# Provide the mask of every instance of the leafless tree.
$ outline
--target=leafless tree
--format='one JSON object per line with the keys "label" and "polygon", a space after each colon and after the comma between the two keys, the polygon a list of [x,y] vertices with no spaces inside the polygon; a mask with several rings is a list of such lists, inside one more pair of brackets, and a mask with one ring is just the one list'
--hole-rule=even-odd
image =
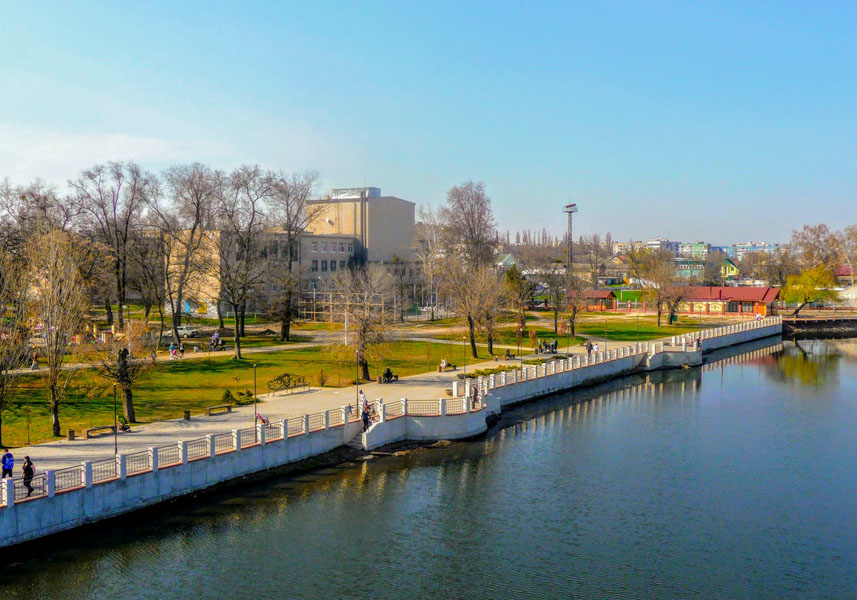
{"label": "leafless tree", "polygon": [[0,249],[0,323],[0,446],[2,446],[2,415],[10,406],[16,392],[14,371],[25,363],[28,351],[27,341],[29,336],[27,305],[27,294],[28,288],[23,260],[6,249]]}
{"label": "leafless tree", "polygon": [[407,303],[409,298],[411,298],[414,284],[413,272],[413,268],[398,257],[394,256],[390,266],[394,295],[394,307],[397,313],[397,318],[399,322],[403,322]]}
{"label": "leafless tree", "polygon": [[124,326],[124,308],[127,292],[128,249],[133,230],[138,227],[147,196],[156,185],[152,176],[145,173],[134,163],[111,162],[105,165],[97,165],[91,169],[84,171],[78,179],[68,182],[76,194],[75,199],[80,212],[84,217],[84,227],[101,243],[108,249],[117,304],[118,325],[121,330]]}
{"label": "leafless tree", "polygon": [[436,316],[435,309],[436,309],[438,270],[442,262],[443,250],[443,227],[437,214],[430,205],[420,206],[419,213],[420,222],[416,224],[415,246],[414,253],[421,266],[425,281],[428,285],[431,314],[431,319],[434,320]]}
{"label": "leafless tree", "polygon": [[146,354],[151,346],[143,324],[138,322],[133,324],[129,324],[127,328],[128,335],[121,338],[114,338],[108,342],[95,344],[93,350],[95,354],[91,361],[97,373],[104,379],[118,386],[122,394],[122,408],[125,418],[130,422],[136,422],[136,414],[133,401],[133,389],[140,376],[152,365]]}
{"label": "leafless tree", "polygon": [[236,316],[234,330],[234,358],[241,359],[241,331],[238,316],[253,292],[267,274],[269,263],[265,246],[264,216],[263,211],[264,204],[271,194],[271,179],[257,166],[242,166],[231,174],[222,194],[216,200],[214,210],[216,224],[219,230],[219,260],[210,264],[212,276],[219,282],[221,297],[230,304]]}
{"label": "leafless tree", "polygon": [[198,163],[190,165],[173,167],[165,171],[164,178],[169,198],[164,199],[160,193],[154,193],[149,198],[149,204],[163,240],[164,262],[164,279],[167,300],[171,311],[173,335],[175,339],[179,340],[178,327],[181,323],[183,303],[188,292],[207,270],[207,262],[211,260],[214,249],[212,222],[214,206],[222,192],[224,176],[220,173]]}
{"label": "leafless tree", "polygon": [[440,218],[446,238],[447,255],[460,254],[467,263],[475,268],[491,263],[497,238],[496,225],[491,206],[490,198],[485,194],[485,183],[469,181],[461,185],[451,188],[448,193],[445,206],[440,210]]}
{"label": "leafless tree", "polygon": [[36,235],[46,233],[54,229],[70,230],[78,217],[75,203],[69,199],[61,198],[53,187],[40,180],[25,186],[12,186],[7,179],[0,183],[0,231],[3,235],[2,246],[18,254],[23,253],[27,240]]}
{"label": "leafless tree", "polygon": [[471,278],[471,282],[474,292],[482,297],[481,310],[478,316],[478,322],[486,335],[489,355],[493,354],[493,346],[497,330],[497,317],[505,301],[506,288],[503,275],[492,267],[482,267],[474,272]]}
{"label": "leafless tree", "polygon": [[271,197],[269,203],[269,222],[276,230],[281,231],[285,239],[285,258],[271,270],[270,275],[273,283],[283,290],[281,298],[274,308],[274,313],[280,322],[280,340],[289,340],[291,323],[296,315],[300,290],[299,237],[311,226],[318,216],[319,208],[309,204],[318,181],[318,174],[313,172],[287,174],[279,173],[274,176],[271,185]]}
{"label": "leafless tree", "polygon": [[525,308],[532,302],[536,286],[525,277],[516,264],[505,271],[505,283],[507,290],[506,298],[512,301],[515,307],[519,312],[519,323],[522,328],[526,325],[525,316]]}
{"label": "leafless tree", "polygon": [[444,265],[441,286],[446,296],[452,301],[456,314],[466,324],[472,357],[478,358],[475,336],[477,326],[484,309],[481,291],[476,284],[477,275],[483,267],[474,267],[462,257],[454,256],[446,258]]}
{"label": "leafless tree", "polygon": [[128,251],[129,264],[128,275],[128,288],[138,293],[143,303],[145,324],[148,325],[152,306],[157,310],[159,321],[159,331],[156,346],[159,346],[163,337],[165,322],[164,306],[166,301],[165,270],[166,238],[156,227],[146,227],[134,232]]}
{"label": "leafless tree", "polygon": [[542,280],[554,318],[554,333],[558,335],[558,316],[560,311],[566,302],[566,282],[567,278],[564,264],[556,259],[549,259],[540,267],[540,279]]}
{"label": "leafless tree", "polygon": [[41,329],[44,344],[43,353],[46,370],[44,378],[49,395],[53,436],[60,436],[59,405],[65,399],[74,370],[62,368],[64,359],[71,347],[72,336],[81,332],[84,322],[84,316],[89,304],[80,271],[83,260],[79,246],[71,235],[58,229],[35,237],[28,242],[27,253],[30,287],[32,295],[32,315],[37,327]]}
{"label": "leafless tree", "polygon": [[834,235],[826,224],[805,225],[799,230],[793,230],[789,244],[798,260],[801,269],[810,269],[822,264],[829,269],[837,267],[840,256]]}
{"label": "leafless tree", "polygon": [[570,335],[575,338],[576,332],[576,320],[579,314],[586,311],[589,304],[589,300],[586,293],[589,288],[584,280],[576,276],[572,275],[567,278],[567,295],[566,302],[568,318],[570,325]]}
{"label": "leafless tree", "polygon": [[379,265],[356,266],[339,272],[332,280],[332,289],[336,290],[331,297],[337,311],[348,315],[349,333],[348,343],[355,349],[362,379],[370,380],[369,371],[368,352],[371,347],[383,341],[384,337],[381,325],[384,301],[392,292],[393,284],[387,271]]}
{"label": "leafless tree", "polygon": [[661,320],[664,309],[668,311],[671,322],[674,317],[679,304],[687,295],[690,291],[686,281],[677,276],[672,253],[664,250],[657,251],[647,250],[639,255],[640,270],[644,288],[647,295],[654,303],[657,314],[657,325],[661,327]]}

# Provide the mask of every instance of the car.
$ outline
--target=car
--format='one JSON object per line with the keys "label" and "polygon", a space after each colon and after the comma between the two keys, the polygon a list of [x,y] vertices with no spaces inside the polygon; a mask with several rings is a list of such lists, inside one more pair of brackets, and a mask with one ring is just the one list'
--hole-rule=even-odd
{"label": "car", "polygon": [[186,325],[182,325],[177,328],[177,331],[180,337],[185,337],[194,338],[199,336],[200,332],[196,329],[190,326]]}

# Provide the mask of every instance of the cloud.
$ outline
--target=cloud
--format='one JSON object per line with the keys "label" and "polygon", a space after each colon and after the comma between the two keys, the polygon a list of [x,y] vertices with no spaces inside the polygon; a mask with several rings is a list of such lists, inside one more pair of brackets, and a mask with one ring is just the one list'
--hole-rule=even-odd
{"label": "cloud", "polygon": [[134,160],[146,166],[171,162],[183,159],[189,154],[174,141],[158,137],[141,136],[124,133],[72,133],[5,122],[0,122],[0,179],[8,177],[13,183],[22,184],[39,178],[62,187],[67,180],[76,176],[82,170],[96,164],[114,160]]}

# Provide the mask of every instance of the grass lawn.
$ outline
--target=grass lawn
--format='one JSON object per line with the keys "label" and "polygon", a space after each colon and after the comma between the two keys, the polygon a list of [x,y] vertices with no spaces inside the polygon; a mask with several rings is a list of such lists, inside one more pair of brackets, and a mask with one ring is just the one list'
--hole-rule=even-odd
{"label": "grass lawn", "polygon": [[[326,385],[332,387],[350,385],[356,376],[356,367],[351,350],[338,347],[314,347],[290,351],[253,354],[240,362],[212,354],[211,364],[205,359],[160,363],[140,380],[133,392],[138,421],[147,422],[180,417],[185,409],[199,415],[205,407],[219,404],[224,390],[253,390],[253,364],[257,364],[257,382],[259,394],[267,393],[267,381],[285,372],[304,375],[313,387],[318,386],[318,373],[323,369],[328,378]],[[29,417],[31,443],[54,439],[51,434],[48,405],[39,375],[26,375],[21,378],[21,392],[8,410],[3,413],[2,432],[3,444],[19,446],[27,443],[27,412]],[[113,424],[112,386],[106,384],[90,370],[78,372],[72,384],[73,388],[66,402],[60,406],[60,421],[63,433],[69,428],[79,432],[93,426]],[[395,342],[378,347],[370,358],[370,374],[376,378],[387,364],[400,377],[434,370],[444,356],[452,363],[460,362],[459,352],[451,352],[449,345],[420,342]]]}
{"label": "grass lawn", "polygon": [[[613,315],[599,317],[587,316],[576,321],[576,333],[595,336],[602,338],[606,336],[609,340],[633,342],[638,341],[646,341],[699,330],[700,326],[697,320],[693,320],[687,317],[679,317],[677,324],[666,326],[666,317],[661,322],[665,324],[657,328],[655,316],[626,317]],[[704,323],[702,329],[714,325],[710,323]]]}

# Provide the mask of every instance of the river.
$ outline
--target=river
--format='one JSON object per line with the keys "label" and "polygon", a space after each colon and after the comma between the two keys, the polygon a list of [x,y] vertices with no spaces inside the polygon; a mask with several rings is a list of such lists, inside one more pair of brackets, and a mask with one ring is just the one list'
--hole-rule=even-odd
{"label": "river", "polygon": [[283,476],[173,504],[2,554],[0,595],[3,599],[86,598],[606,598],[856,598],[857,586],[857,341],[787,342],[708,364],[704,368],[663,372],[557,396],[508,411],[486,437],[323,469],[299,476]]}

